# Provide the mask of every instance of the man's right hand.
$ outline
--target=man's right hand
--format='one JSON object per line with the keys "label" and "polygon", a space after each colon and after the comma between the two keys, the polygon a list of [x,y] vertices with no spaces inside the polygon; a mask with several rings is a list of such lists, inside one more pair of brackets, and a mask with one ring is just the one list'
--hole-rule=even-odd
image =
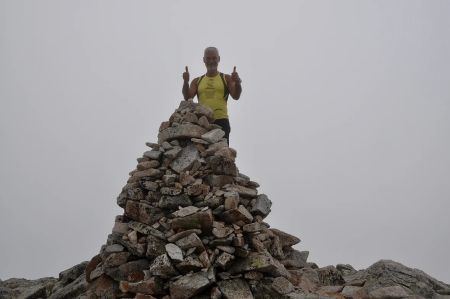
{"label": "man's right hand", "polygon": [[184,82],[189,83],[190,76],[189,73],[187,65],[185,68],[185,72],[183,74],[183,78]]}

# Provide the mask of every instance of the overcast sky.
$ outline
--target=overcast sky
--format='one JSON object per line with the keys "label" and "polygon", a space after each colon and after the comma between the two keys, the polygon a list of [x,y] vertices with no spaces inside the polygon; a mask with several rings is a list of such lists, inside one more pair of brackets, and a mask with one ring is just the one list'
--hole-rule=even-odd
{"label": "overcast sky", "polygon": [[450,284],[450,133],[450,1],[93,1],[44,1],[0,0],[0,278],[57,276],[59,272],[97,254],[112,228],[115,216],[123,212],[116,204],[116,198],[146,147],[144,142],[156,142],[159,123],[167,120],[181,100],[182,73],[187,64],[193,78],[204,73],[203,49],[208,46],[218,46],[221,57],[220,70],[229,74],[235,65],[244,83],[240,101],[229,101],[232,147],[238,151],[237,165],[241,171],[260,183],[259,191],[268,195],[273,202],[272,212],[266,220],[273,226],[300,237],[302,241],[296,248],[310,251],[310,260],[321,266],[349,263],[359,270],[381,259],[391,259],[422,270]]}

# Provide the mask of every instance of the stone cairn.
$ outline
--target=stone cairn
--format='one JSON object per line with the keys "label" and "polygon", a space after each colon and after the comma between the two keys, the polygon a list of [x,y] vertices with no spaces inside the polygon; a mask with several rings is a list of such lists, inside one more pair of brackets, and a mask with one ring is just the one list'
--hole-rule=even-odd
{"label": "stone cairn", "polygon": [[112,233],[98,255],[94,257],[86,267],[86,279],[88,283],[87,298],[158,298],[171,299],[194,298],[290,298],[301,290],[296,287],[296,272],[307,265],[308,252],[295,250],[291,247],[300,242],[299,238],[271,227],[263,220],[270,212],[272,203],[266,195],[257,193],[258,184],[240,172],[235,163],[236,151],[228,146],[222,130],[213,123],[213,114],[210,109],[190,101],[182,101],[178,109],[159,128],[158,143],[146,143],[151,149],[143,154],[117,199],[117,204],[124,209],[124,214],[116,217]]}

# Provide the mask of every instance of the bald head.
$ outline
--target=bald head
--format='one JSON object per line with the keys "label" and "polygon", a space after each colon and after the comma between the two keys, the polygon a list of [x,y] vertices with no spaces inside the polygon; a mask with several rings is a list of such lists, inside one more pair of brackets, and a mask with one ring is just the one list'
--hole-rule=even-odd
{"label": "bald head", "polygon": [[204,50],[204,54],[205,58],[208,54],[214,54],[218,56],[219,56],[219,52],[217,48],[215,47],[208,47]]}
{"label": "bald head", "polygon": [[204,54],[203,60],[207,69],[207,74],[210,75],[216,74],[218,71],[218,64],[220,60],[220,58],[218,50],[216,47],[209,47],[205,49]]}

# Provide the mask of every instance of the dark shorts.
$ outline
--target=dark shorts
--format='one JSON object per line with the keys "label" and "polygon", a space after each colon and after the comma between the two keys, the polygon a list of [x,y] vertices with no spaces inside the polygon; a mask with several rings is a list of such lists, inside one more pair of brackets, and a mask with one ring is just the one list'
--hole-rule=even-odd
{"label": "dark shorts", "polygon": [[224,118],[222,119],[218,119],[214,121],[214,124],[216,124],[222,127],[222,129],[225,133],[225,137],[227,140],[228,145],[229,143],[229,135],[231,130],[230,125],[228,118]]}

